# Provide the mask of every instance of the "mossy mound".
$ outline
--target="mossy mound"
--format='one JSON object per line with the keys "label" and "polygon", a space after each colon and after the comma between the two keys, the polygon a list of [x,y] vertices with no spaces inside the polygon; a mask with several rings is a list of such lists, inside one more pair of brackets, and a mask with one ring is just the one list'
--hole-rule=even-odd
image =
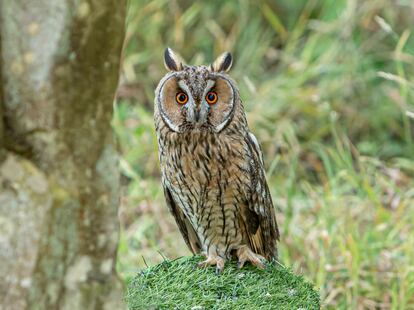
{"label": "mossy mound", "polygon": [[288,269],[274,263],[268,264],[265,270],[260,270],[250,265],[246,265],[243,269],[238,270],[235,262],[227,263],[222,274],[216,275],[214,267],[203,269],[194,267],[204,258],[196,256],[165,261],[158,265],[149,268],[143,271],[130,281],[126,298],[129,309],[255,309],[320,309],[319,295],[312,285],[301,276],[295,275]]}

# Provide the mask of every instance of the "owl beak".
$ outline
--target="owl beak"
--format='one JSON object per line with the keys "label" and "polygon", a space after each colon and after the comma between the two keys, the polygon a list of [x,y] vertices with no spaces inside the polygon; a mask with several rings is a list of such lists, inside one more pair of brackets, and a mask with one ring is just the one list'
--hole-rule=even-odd
{"label": "owl beak", "polygon": [[188,116],[188,121],[192,123],[199,123],[201,119],[201,114],[200,109],[196,108],[198,107],[194,107],[188,112],[190,112]]}
{"label": "owl beak", "polygon": [[200,110],[196,109],[195,108],[194,115],[195,122],[199,122],[200,118]]}
{"label": "owl beak", "polygon": [[188,107],[187,121],[193,123],[198,124],[202,122],[203,121],[202,118],[201,108],[199,105],[192,103],[190,103],[190,104]]}

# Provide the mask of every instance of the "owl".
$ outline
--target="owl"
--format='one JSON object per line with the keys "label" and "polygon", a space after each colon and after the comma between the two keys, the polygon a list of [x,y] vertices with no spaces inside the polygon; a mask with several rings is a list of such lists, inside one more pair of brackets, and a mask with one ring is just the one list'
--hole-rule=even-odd
{"label": "owl", "polygon": [[237,86],[227,74],[232,65],[232,55],[227,52],[218,57],[210,66],[187,66],[176,53],[167,47],[164,54],[164,63],[168,72],[160,81],[155,92],[154,119],[158,142],[162,182],[166,202],[190,250],[194,253],[200,253],[205,256],[205,260],[198,264],[202,267],[215,266],[217,272],[221,272],[227,260],[236,258],[240,269],[247,261],[260,268],[264,268],[265,261],[277,258],[277,243],[279,235],[274,208],[266,180],[262,153],[256,137],[249,130],[243,106]]}

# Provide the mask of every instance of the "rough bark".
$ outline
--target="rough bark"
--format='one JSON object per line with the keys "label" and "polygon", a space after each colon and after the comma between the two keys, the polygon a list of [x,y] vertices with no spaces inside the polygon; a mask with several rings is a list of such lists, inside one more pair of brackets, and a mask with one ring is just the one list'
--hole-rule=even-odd
{"label": "rough bark", "polygon": [[118,201],[118,179],[117,158],[110,124],[113,108],[113,99],[118,80],[119,63],[124,33],[125,2],[117,0],[1,0],[0,8],[0,198],[0,309],[122,309],[122,286],[116,275],[115,264],[118,235],[117,205]]}

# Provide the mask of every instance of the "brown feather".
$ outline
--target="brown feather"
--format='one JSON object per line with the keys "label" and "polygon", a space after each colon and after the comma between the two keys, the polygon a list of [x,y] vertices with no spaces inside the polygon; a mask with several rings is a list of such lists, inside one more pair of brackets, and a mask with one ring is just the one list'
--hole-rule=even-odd
{"label": "brown feather", "polygon": [[193,228],[186,217],[184,215],[181,209],[176,205],[168,188],[164,186],[164,192],[167,205],[170,211],[174,217],[176,222],[183,237],[189,249],[195,254],[200,252],[200,242]]}
{"label": "brown feather", "polygon": [[263,164],[262,153],[255,137],[250,132],[246,140],[252,155],[251,170],[253,183],[251,187],[252,191],[251,195],[248,199],[247,207],[241,212],[243,220],[246,221],[248,237],[251,247],[258,253],[269,259],[277,259],[276,241],[279,240],[279,233],[276,220],[275,212],[265,176]]}

